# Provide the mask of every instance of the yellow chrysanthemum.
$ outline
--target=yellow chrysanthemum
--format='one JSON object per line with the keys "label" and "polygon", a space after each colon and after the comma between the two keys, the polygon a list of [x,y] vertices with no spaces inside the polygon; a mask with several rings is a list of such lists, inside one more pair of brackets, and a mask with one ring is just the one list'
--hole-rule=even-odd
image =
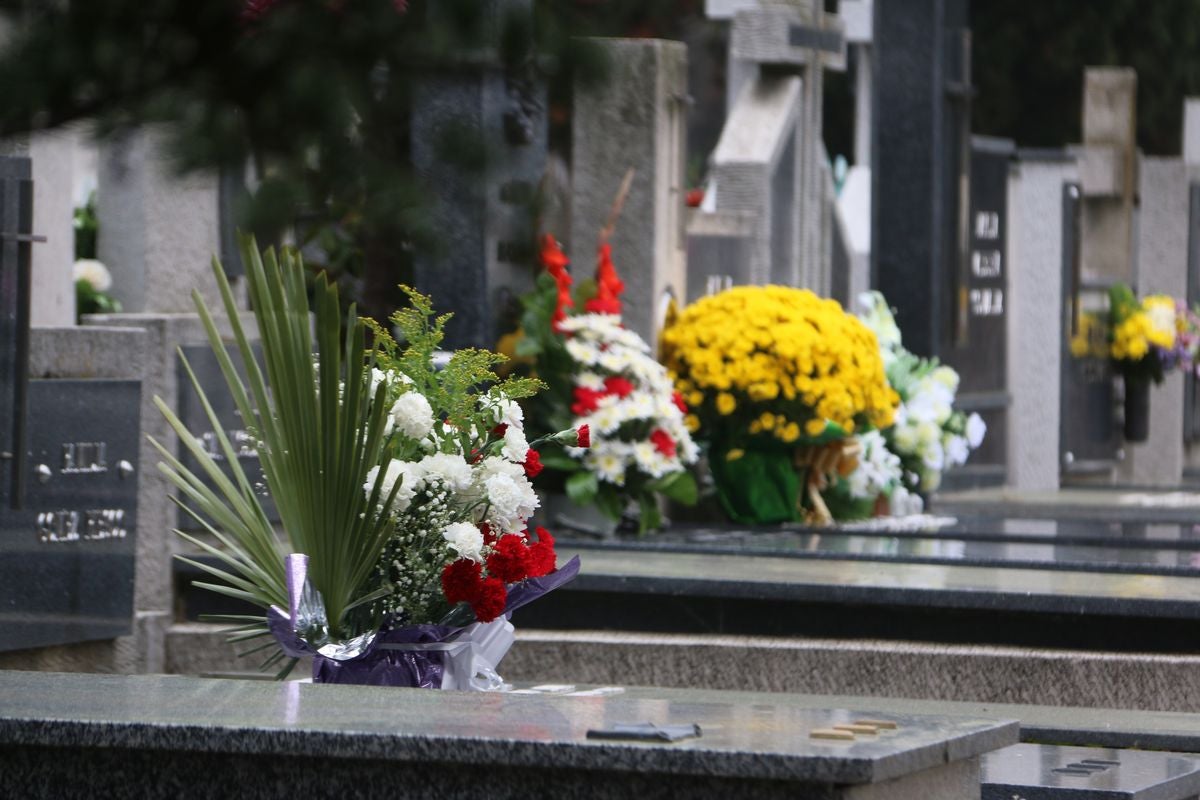
{"label": "yellow chrysanthemum", "polygon": [[[662,337],[664,359],[701,423],[701,429],[737,412],[744,431],[752,427],[754,433],[769,433],[782,441],[799,440],[802,430],[812,436],[821,433],[827,419],[850,431],[866,423],[880,428],[890,425],[899,398],[886,381],[878,345],[873,333],[854,317],[845,313],[838,303],[801,289],[770,286],[739,287],[705,298],[683,310]],[[710,402],[692,402],[691,392],[698,393],[714,399]],[[795,421],[789,427],[779,416]]]}

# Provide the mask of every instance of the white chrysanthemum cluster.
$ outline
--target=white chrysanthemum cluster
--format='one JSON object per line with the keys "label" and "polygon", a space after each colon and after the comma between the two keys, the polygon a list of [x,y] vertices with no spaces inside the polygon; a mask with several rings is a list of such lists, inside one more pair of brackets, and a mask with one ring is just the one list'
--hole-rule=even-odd
{"label": "white chrysanthemum cluster", "polygon": [[567,452],[579,460],[602,481],[624,487],[632,469],[654,479],[682,470],[697,459],[698,449],[685,426],[683,409],[664,367],[650,355],[650,347],[639,335],[622,327],[618,315],[586,313],[563,320],[559,328],[568,337],[564,347],[576,363],[575,382],[574,427],[590,426],[592,441],[590,449],[568,448]]}
{"label": "white chrysanthemum cluster", "polygon": [[77,282],[83,280],[96,292],[106,292],[112,288],[113,281],[110,272],[102,262],[94,259],[79,259],[74,262],[73,269],[73,280]]}
{"label": "white chrysanthemum cluster", "polygon": [[877,335],[890,385],[901,395],[902,402],[895,414],[893,427],[885,432],[888,446],[904,463],[907,469],[904,482],[907,489],[934,490],[940,485],[942,474],[946,469],[965,463],[971,451],[981,445],[986,432],[986,425],[977,413],[967,416],[953,408],[960,377],[952,368],[914,356],[903,348],[900,333],[888,304],[880,292],[868,292],[859,296],[859,303],[863,310],[859,317]]}
{"label": "white chrysanthemum cluster", "polygon": [[961,433],[953,432],[948,426],[955,413],[953,403],[959,380],[956,372],[948,367],[942,366],[912,381],[907,392],[907,399],[902,402],[896,413],[891,442],[899,456],[915,456],[920,460],[919,487],[922,491],[932,491],[940,485],[941,475],[946,469],[965,463],[971,451],[982,443],[987,427],[977,413],[966,417],[965,430]]}
{"label": "white chrysanthemum cluster", "polygon": [[872,499],[888,491],[901,481],[903,473],[900,458],[889,450],[885,439],[879,431],[873,430],[855,436],[860,448],[858,464],[854,471],[846,479],[851,496],[858,499]]}

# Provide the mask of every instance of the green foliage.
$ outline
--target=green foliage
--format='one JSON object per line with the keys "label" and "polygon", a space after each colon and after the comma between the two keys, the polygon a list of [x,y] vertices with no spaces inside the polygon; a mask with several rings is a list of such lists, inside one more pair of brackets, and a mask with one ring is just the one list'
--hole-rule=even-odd
{"label": "green foliage", "polygon": [[82,206],[75,208],[73,215],[74,241],[74,253],[76,259],[95,259],[97,255],[98,218],[96,212],[95,192],[89,195],[87,202]]}
{"label": "green foliage", "polygon": [[413,382],[414,388],[426,397],[439,419],[445,419],[461,431],[463,452],[470,452],[471,429],[488,430],[496,424],[490,412],[481,407],[478,399],[484,394],[516,400],[536,396],[543,385],[537,378],[511,376],[501,379],[494,369],[507,361],[506,357],[490,351],[468,348],[455,351],[442,369],[434,369],[434,356],[444,338],[444,327],[453,315],[445,314],[435,317],[431,298],[403,285],[402,290],[409,300],[411,306],[394,311],[390,320],[401,335],[403,346],[385,329],[369,319],[362,320],[373,332],[381,369],[400,372]]}
{"label": "green foliage", "polygon": [[1147,153],[1163,155],[1179,154],[1183,98],[1200,93],[1200,0],[1106,0],[1103,4],[1073,0],[1011,0],[1007,2],[971,2],[971,23],[973,30],[973,76],[979,90],[972,102],[975,132],[1013,138],[1021,145],[1057,147],[1081,140],[1081,99],[1085,66],[1128,66],[1138,71],[1137,142]]}
{"label": "green foliage", "polygon": [[[390,506],[395,493],[383,498],[379,479],[369,497],[363,488],[363,474],[382,457],[385,407],[368,396],[365,326],[343,326],[336,288],[321,280],[316,287],[315,338],[310,334],[308,287],[299,254],[285,250],[278,259],[271,249],[260,255],[253,238],[243,237],[241,247],[265,365],[265,374],[255,358],[238,315],[239,308],[220,264],[214,260],[213,268],[246,378],[239,377],[211,312],[197,292],[193,298],[237,409],[256,438],[260,462],[282,523],[285,551],[309,555],[309,581],[324,599],[331,641],[350,638],[371,626],[351,612],[371,590],[366,586],[391,530],[390,515],[367,512]],[[189,504],[180,506],[220,543],[220,548],[177,530],[177,534],[223,562],[222,568],[191,562],[229,585],[196,584],[263,607],[288,607],[282,552],[259,497],[201,386],[184,359],[184,364],[218,439],[223,462],[213,458],[160,397],[154,401],[199,467],[194,470],[184,465],[165,445],[154,442],[162,458],[160,469]],[[236,636],[265,632],[265,617],[238,629]]]}

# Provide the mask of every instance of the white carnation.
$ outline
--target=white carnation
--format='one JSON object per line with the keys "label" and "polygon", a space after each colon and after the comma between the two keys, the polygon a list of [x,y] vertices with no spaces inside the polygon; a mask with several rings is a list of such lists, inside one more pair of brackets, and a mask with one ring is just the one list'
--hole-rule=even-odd
{"label": "white carnation", "polygon": [[411,391],[401,395],[393,405],[390,412],[394,420],[398,431],[413,439],[420,440],[424,438],[431,432],[434,422],[432,409],[427,399],[418,392]]}
{"label": "white carnation", "polygon": [[419,465],[426,477],[426,481],[440,480],[447,488],[456,493],[463,492],[469,489],[472,483],[472,471],[470,466],[461,455],[448,453],[433,453],[422,458]]}
{"label": "white carnation", "polygon": [[512,462],[523,463],[529,450],[529,446],[525,435],[520,427],[509,425],[505,431],[504,436],[503,455]]}
{"label": "white carnation", "polygon": [[[418,463],[403,461],[394,459],[388,462],[380,490],[380,502],[385,501],[395,486],[399,483],[392,509],[393,514],[402,513],[408,509],[414,496],[424,486],[423,473]],[[378,465],[368,471],[364,485],[364,491],[369,496],[373,489],[380,470]]]}
{"label": "white carnation", "polygon": [[445,527],[442,532],[443,537],[450,547],[462,558],[466,558],[478,562],[482,560],[482,550],[484,542],[482,534],[475,525],[465,522],[455,522]]}
{"label": "white carnation", "polygon": [[484,484],[484,488],[489,505],[487,520],[496,530],[504,532],[516,532],[522,529],[527,518],[533,514],[540,503],[532,486],[523,474],[516,477],[501,472],[488,477]]}

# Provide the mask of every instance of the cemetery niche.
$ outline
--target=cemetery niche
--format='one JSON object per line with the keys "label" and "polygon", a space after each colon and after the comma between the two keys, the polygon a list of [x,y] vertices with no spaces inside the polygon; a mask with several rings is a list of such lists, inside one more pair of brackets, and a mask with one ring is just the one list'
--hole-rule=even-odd
{"label": "cemetery niche", "polygon": [[30,377],[30,349],[43,333],[29,330],[30,248],[39,238],[32,234],[30,161],[11,157],[0,159],[0,319],[3,328],[0,340],[0,411],[6,423],[0,435],[0,595],[4,624],[0,626],[0,650],[23,650],[47,645],[112,638],[132,632],[137,516],[140,381],[133,379]]}

